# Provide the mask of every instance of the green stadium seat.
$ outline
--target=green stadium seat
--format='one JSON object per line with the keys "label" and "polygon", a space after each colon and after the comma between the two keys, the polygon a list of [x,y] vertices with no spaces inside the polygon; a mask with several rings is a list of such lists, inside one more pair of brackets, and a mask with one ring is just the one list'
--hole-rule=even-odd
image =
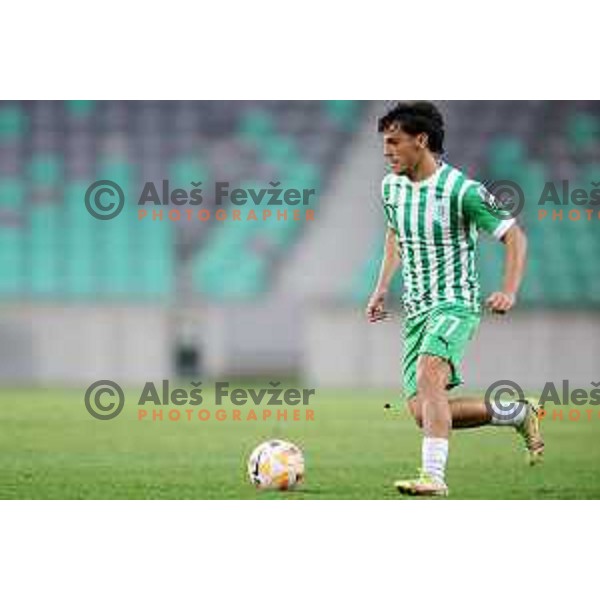
{"label": "green stadium seat", "polygon": [[588,164],[583,166],[580,172],[579,176],[579,180],[581,183],[581,187],[589,192],[593,189],[600,189],[600,187],[593,186],[592,182],[600,182],[600,164],[596,163],[592,164]]}
{"label": "green stadium seat", "polygon": [[92,252],[83,252],[79,254],[65,254],[64,275],[62,282],[61,291],[66,297],[83,298],[95,298],[97,290],[95,275],[94,256]]}
{"label": "green stadium seat", "polygon": [[[287,163],[286,165],[283,178],[285,188],[307,189],[318,188],[320,184],[320,171],[318,167],[311,163],[301,162]],[[310,201],[315,201],[318,194],[313,194]]]}
{"label": "green stadium seat", "polygon": [[0,295],[5,296],[15,296],[23,292],[24,275],[23,270],[23,236],[21,228],[9,227],[0,227]]}
{"label": "green stadium seat", "polygon": [[296,145],[291,138],[284,136],[272,136],[264,139],[263,154],[264,158],[268,161],[271,159],[279,159],[283,161],[289,161],[294,160],[297,156],[297,150]]}
{"label": "green stadium seat", "polygon": [[567,123],[567,138],[571,144],[576,149],[585,149],[589,146],[598,142],[600,138],[600,123],[597,117],[586,113],[579,112],[571,115]]}
{"label": "green stadium seat", "polygon": [[54,186],[59,185],[63,182],[64,167],[61,158],[55,155],[49,154],[38,154],[31,158],[28,171],[31,183],[35,186]]}
{"label": "green stadium seat", "polygon": [[236,272],[235,277],[230,278],[227,285],[227,291],[231,296],[239,298],[249,299],[257,295],[265,289],[265,276],[267,267],[265,261],[257,258],[251,260],[246,257],[240,266],[240,269]]}
{"label": "green stadium seat", "polygon": [[66,108],[69,113],[77,117],[86,117],[92,113],[95,107],[95,102],[91,100],[70,100],[65,102]]}
{"label": "green stadium seat", "polygon": [[329,100],[325,102],[325,106],[327,113],[334,122],[345,128],[349,129],[354,125],[357,114],[358,113],[359,105],[356,101],[338,100]]}
{"label": "green stadium seat", "polygon": [[31,292],[35,295],[47,296],[57,294],[59,289],[59,258],[62,240],[61,228],[62,214],[61,208],[58,204],[35,207],[30,214],[29,242],[31,277]]}
{"label": "green stadium seat", "polygon": [[503,137],[493,140],[488,149],[488,157],[489,173],[492,179],[497,180],[508,179],[519,182],[519,178],[522,173],[522,167],[526,160],[526,154],[524,145],[518,138],[508,137]]}
{"label": "green stadium seat", "polygon": [[545,165],[539,162],[532,161],[526,163],[517,175],[516,182],[521,186],[524,196],[524,203],[522,217],[528,220],[537,220],[537,216],[539,207],[537,202],[544,188],[545,183],[548,179],[548,173]]}
{"label": "green stadium seat", "polygon": [[264,138],[273,134],[275,129],[272,117],[268,112],[260,109],[254,109],[246,112],[242,118],[239,127],[239,135],[243,140],[257,145],[261,143]]}
{"label": "green stadium seat", "polygon": [[16,208],[22,205],[25,195],[25,187],[22,181],[12,178],[0,178],[0,207],[5,208]]}
{"label": "green stadium seat", "polygon": [[126,157],[105,157],[99,161],[97,176],[99,180],[105,179],[116,182],[123,190],[126,198],[132,199],[129,194],[131,185],[133,181],[133,174],[134,169]]}
{"label": "green stadium seat", "polygon": [[539,275],[540,269],[539,265],[535,264],[534,261],[530,260],[528,266],[528,273],[523,282],[519,295],[519,302],[522,304],[529,304],[531,305],[542,302],[544,298],[544,287]]}
{"label": "green stadium seat", "polygon": [[193,188],[190,182],[203,182],[201,188],[206,194],[208,175],[208,171],[205,165],[197,157],[185,157],[171,163],[169,169],[170,189],[172,190],[178,187],[184,189],[189,193]]}
{"label": "green stadium seat", "polygon": [[[382,253],[381,242],[374,246],[369,255],[360,268],[357,274],[351,283],[349,290],[349,295],[352,300],[359,304],[365,303],[373,290],[376,283],[381,263]],[[399,272],[393,278],[390,288],[390,297],[399,299],[402,293],[402,278]]]}
{"label": "green stadium seat", "polygon": [[12,140],[24,135],[27,129],[27,121],[26,116],[17,104],[8,104],[4,103],[0,108],[0,141]]}
{"label": "green stadium seat", "polygon": [[173,275],[173,258],[170,252],[166,252],[163,254],[158,254],[150,260],[143,260],[136,269],[134,278],[135,283],[133,289],[130,289],[130,293],[135,296],[148,297],[160,299],[168,297],[172,292],[174,288]]}

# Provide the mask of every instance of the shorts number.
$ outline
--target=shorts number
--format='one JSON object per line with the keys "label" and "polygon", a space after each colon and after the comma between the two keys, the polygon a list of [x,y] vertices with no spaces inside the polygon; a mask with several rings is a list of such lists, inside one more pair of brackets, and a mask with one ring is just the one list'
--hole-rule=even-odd
{"label": "shorts number", "polygon": [[448,322],[448,328],[443,335],[448,338],[449,338],[459,325],[460,323],[460,319],[452,315],[442,315],[437,321],[434,326],[430,333],[435,333],[440,334],[440,330],[445,323]]}

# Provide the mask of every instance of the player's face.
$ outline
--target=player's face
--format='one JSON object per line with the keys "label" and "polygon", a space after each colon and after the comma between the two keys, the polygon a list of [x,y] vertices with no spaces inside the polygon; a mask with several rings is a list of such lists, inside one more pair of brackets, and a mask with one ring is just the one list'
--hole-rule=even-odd
{"label": "player's face", "polygon": [[396,126],[392,126],[385,131],[383,136],[384,144],[384,155],[394,173],[400,175],[415,168],[419,161],[423,150],[423,144],[420,136],[413,136],[406,133]]}

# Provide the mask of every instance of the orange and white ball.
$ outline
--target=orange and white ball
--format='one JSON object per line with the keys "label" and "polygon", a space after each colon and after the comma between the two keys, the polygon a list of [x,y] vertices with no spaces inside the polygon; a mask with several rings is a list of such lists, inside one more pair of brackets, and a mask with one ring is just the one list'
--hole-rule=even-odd
{"label": "orange and white ball", "polygon": [[272,489],[285,490],[292,489],[304,480],[304,459],[302,451],[295,445],[290,442],[282,440],[270,440],[257,446],[250,456],[247,467],[250,480],[255,487],[262,489]]}

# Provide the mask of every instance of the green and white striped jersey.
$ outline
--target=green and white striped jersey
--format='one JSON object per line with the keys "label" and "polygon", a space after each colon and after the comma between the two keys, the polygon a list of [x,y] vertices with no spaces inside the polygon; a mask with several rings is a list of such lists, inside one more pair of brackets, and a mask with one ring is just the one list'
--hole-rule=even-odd
{"label": "green and white striped jersey", "polygon": [[404,176],[389,174],[383,179],[382,188],[383,203],[388,226],[395,231],[401,250],[404,290],[403,301],[408,316],[413,316],[442,303],[455,303],[463,305],[476,312],[480,312],[480,287],[475,261],[477,237],[480,229],[500,239],[513,224],[515,219],[501,219],[490,211],[486,205],[489,195],[481,183],[472,180],[459,170],[442,162],[436,172],[426,180],[414,182]]}

